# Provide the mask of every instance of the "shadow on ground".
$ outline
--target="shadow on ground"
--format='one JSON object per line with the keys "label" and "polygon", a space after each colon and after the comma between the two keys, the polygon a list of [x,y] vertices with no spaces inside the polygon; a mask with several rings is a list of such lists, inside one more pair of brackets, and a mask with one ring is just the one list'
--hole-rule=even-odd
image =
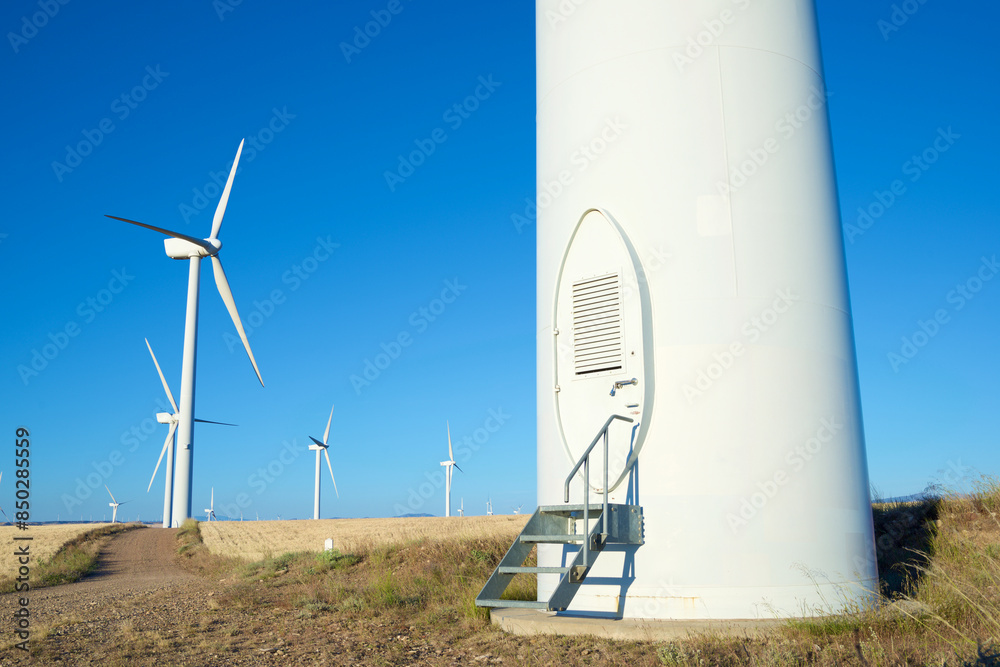
{"label": "shadow on ground", "polygon": [[929,562],[941,500],[935,496],[914,502],[902,503],[877,503],[873,505],[874,532],[881,592],[885,597],[892,599],[913,594]]}

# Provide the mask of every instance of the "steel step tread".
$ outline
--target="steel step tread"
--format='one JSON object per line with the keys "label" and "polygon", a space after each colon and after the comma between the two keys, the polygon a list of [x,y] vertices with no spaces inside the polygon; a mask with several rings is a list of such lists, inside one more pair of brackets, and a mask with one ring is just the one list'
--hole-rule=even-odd
{"label": "steel step tread", "polygon": [[552,535],[521,535],[519,538],[522,543],[562,543],[581,542],[585,540],[586,536],[582,534],[554,534]]}
{"label": "steel step tread", "polygon": [[484,600],[476,599],[476,606],[487,607],[516,608],[527,608],[548,610],[548,601],[542,601],[505,600],[491,599]]}
{"label": "steel step tread", "polygon": [[564,574],[570,571],[570,567],[529,566],[502,566],[497,569],[502,574]]}
{"label": "steel step tread", "polygon": [[[549,514],[570,515],[568,514],[583,512],[585,508],[583,504],[568,504],[562,505],[539,506],[538,511],[543,514]],[[599,504],[591,504],[589,508],[589,512],[592,517],[601,515],[603,511],[603,505]]]}

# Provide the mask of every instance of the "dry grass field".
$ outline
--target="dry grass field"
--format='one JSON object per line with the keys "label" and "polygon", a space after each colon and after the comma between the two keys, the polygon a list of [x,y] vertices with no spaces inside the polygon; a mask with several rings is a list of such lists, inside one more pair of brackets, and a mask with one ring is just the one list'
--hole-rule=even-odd
{"label": "dry grass field", "polygon": [[485,516],[304,520],[286,521],[200,522],[200,530],[205,545],[213,554],[250,561],[256,561],[290,552],[311,551],[322,552],[326,538],[333,538],[335,548],[344,553],[367,552],[373,547],[404,544],[415,540],[426,539],[437,540],[476,539],[488,537],[503,538],[511,544],[531,515],[522,514]]}
{"label": "dry grass field", "polygon": [[[15,542],[14,537],[32,537],[29,543],[32,564],[36,564],[51,557],[63,544],[84,532],[111,524],[97,523],[81,523],[79,524],[69,524],[30,526],[27,530],[19,530],[14,525],[0,526],[0,542],[3,546],[3,552],[13,554],[17,545],[22,545],[26,542]],[[17,560],[12,557],[0,559],[0,578],[12,577],[16,576],[18,565]]]}

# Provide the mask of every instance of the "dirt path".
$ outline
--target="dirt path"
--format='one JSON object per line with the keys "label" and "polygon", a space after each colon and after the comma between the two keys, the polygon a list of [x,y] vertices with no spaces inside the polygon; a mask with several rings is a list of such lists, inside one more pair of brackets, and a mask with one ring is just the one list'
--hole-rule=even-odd
{"label": "dirt path", "polygon": [[[103,611],[125,601],[149,596],[158,591],[186,585],[199,578],[178,567],[172,560],[176,551],[175,530],[157,528],[130,531],[113,539],[100,557],[96,571],[82,580],[72,584],[32,590],[29,595],[33,626],[47,625],[74,615],[89,617],[88,611]],[[16,607],[18,594],[0,595],[0,607],[5,615]]]}
{"label": "dirt path", "polygon": [[[176,550],[176,529],[148,528],[128,532],[113,538],[100,556],[96,571],[77,583],[32,590],[28,593],[32,636],[31,643],[37,645],[47,633],[46,643],[56,640],[60,656],[51,659],[66,664],[96,664],[98,660],[71,658],[84,645],[101,655],[100,647],[108,638],[134,627],[161,624],[171,627],[186,612],[193,612],[205,606],[205,598],[200,586],[202,579],[181,569],[174,561]],[[10,619],[20,593],[0,594],[0,612],[4,619]],[[6,665],[11,658],[21,663],[25,657],[21,651],[6,649],[0,653],[0,663]],[[13,628],[5,620],[3,634],[4,645],[8,644]]]}

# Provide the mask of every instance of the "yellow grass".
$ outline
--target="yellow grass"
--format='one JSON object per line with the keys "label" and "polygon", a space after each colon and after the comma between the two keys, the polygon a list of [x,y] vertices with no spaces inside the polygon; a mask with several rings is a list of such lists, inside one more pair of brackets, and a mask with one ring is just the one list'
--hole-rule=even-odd
{"label": "yellow grass", "polygon": [[344,553],[366,551],[375,546],[404,543],[420,539],[472,539],[490,536],[506,536],[512,542],[531,516],[522,514],[485,516],[307,520],[285,521],[200,522],[200,531],[206,547],[214,554],[254,561],[288,552],[307,551],[322,551],[326,538],[333,538],[335,548]]}
{"label": "yellow grass", "polygon": [[[67,524],[30,526],[25,530],[20,530],[12,525],[0,526],[0,543],[3,547],[3,554],[14,554],[16,549],[26,544],[30,547],[31,567],[37,566],[40,561],[50,558],[64,543],[89,530],[111,524],[99,523],[82,523],[78,524]],[[0,559],[0,578],[16,576],[18,565],[17,559],[11,556]],[[31,541],[14,540],[15,537],[32,537]]]}

